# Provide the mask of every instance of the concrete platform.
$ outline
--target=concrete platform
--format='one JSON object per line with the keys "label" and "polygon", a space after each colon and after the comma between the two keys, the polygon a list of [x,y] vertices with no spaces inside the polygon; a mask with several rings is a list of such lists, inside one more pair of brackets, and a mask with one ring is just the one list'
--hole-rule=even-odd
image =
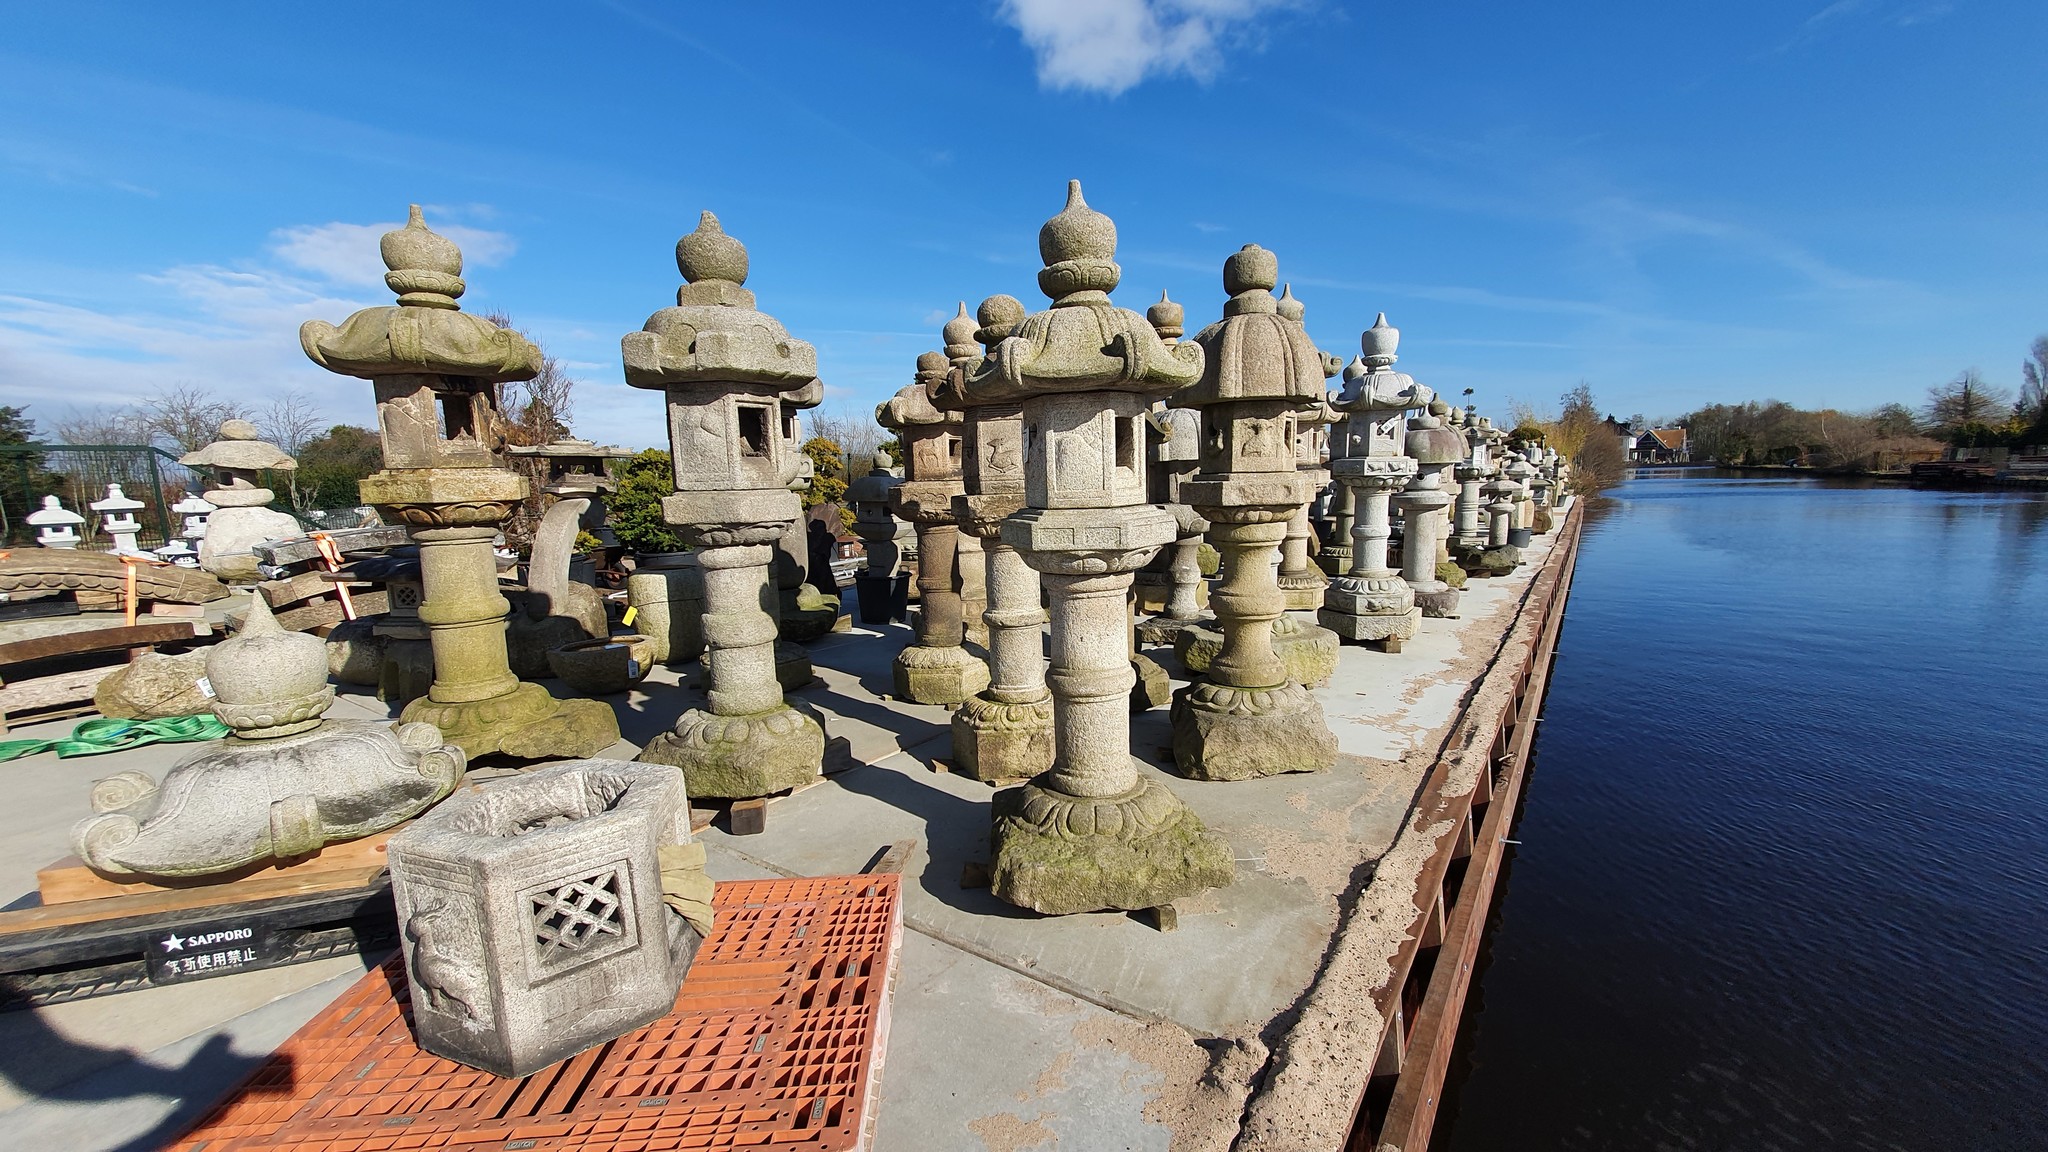
{"label": "concrete platform", "polygon": [[[1133,751],[1231,842],[1240,867],[1234,885],[1179,904],[1179,930],[1165,934],[1126,914],[1038,917],[960,883],[967,864],[987,862],[990,786],[935,769],[951,759],[946,711],[888,699],[890,659],[911,635],[901,626],[829,634],[808,647],[819,679],[798,693],[822,712],[830,740],[826,782],[771,804],[766,833],[738,838],[717,827],[705,833],[716,878],[857,872],[888,842],[915,837],[920,846],[905,867],[907,934],[880,1097],[879,1149],[1226,1148],[1236,1133],[1248,1087],[1322,963],[1341,916],[1405,822],[1417,791],[1550,548],[1544,537],[1514,575],[1468,585],[1460,620],[1429,620],[1398,655],[1346,645],[1332,683],[1317,691],[1343,753],[1334,771],[1236,782],[1191,782],[1172,775],[1166,708],[1133,717]],[[0,1015],[0,1126],[24,1148],[93,1150],[153,1148],[366,968],[364,960],[338,959]],[[158,775],[193,749],[155,746],[93,758],[29,757],[2,767],[13,788],[0,820],[0,894],[32,904],[35,869],[64,854],[67,829],[85,814],[90,781],[130,767]],[[625,738],[608,753],[625,757],[702,696],[664,668],[615,702]],[[333,716],[388,716],[376,699],[348,689]],[[17,736],[60,735],[76,721],[23,728]],[[1170,649],[1147,650],[1178,675]],[[480,776],[517,769],[483,762]]]}

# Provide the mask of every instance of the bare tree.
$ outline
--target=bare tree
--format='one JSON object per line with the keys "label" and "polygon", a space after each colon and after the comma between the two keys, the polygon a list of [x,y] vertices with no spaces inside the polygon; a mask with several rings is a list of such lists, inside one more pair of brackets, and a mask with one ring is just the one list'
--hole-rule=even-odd
{"label": "bare tree", "polygon": [[150,442],[159,443],[181,455],[195,451],[218,438],[220,424],[243,415],[242,409],[235,403],[221,398],[206,388],[197,385],[181,384],[162,388],[142,402],[139,408],[141,426],[150,434]]}
{"label": "bare tree", "polygon": [[66,415],[56,420],[53,428],[57,442],[74,446],[120,444],[139,444],[148,441],[149,433],[136,410],[128,407],[85,409],[72,408]]}
{"label": "bare tree", "polygon": [[2010,394],[1985,382],[1976,368],[1970,368],[1948,383],[1930,388],[1927,403],[1923,410],[1929,424],[1937,429],[1951,432],[1974,427],[1988,426],[2000,422],[2008,413]]}
{"label": "bare tree", "polygon": [[2048,335],[2041,335],[2033,341],[2029,359],[2022,364],[2023,384],[2015,413],[2033,429],[2048,428]]}
{"label": "bare tree", "polygon": [[[509,444],[534,446],[569,437],[575,381],[557,358],[548,353],[543,343],[517,325],[508,314],[496,310],[483,316],[493,324],[519,332],[541,350],[541,369],[532,380],[501,384],[496,402],[504,422],[503,431]],[[531,493],[503,527],[509,545],[523,554],[528,551],[549,500],[541,490],[546,474],[545,460],[537,457],[512,457],[510,467],[528,477]]]}
{"label": "bare tree", "polygon": [[872,456],[890,436],[874,421],[873,410],[847,398],[842,394],[807,417],[810,434],[835,442],[848,464],[849,474],[855,476],[866,475]]}
{"label": "bare tree", "polygon": [[[298,457],[308,443],[325,431],[324,416],[316,400],[303,390],[293,388],[268,403],[255,421],[263,437],[294,458]],[[298,471],[287,472],[290,502],[294,509],[302,506]]]}

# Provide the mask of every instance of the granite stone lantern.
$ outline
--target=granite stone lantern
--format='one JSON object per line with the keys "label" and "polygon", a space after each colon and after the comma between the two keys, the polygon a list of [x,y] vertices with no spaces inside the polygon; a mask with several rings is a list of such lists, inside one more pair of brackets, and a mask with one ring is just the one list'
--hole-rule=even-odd
{"label": "granite stone lantern", "polygon": [[919,607],[915,642],[899,651],[891,664],[895,696],[923,704],[957,707],[989,685],[987,664],[964,648],[964,608],[959,586],[957,548],[960,525],[954,514],[953,498],[964,493],[962,420],[959,411],[941,411],[932,402],[933,391],[944,386],[951,365],[942,353],[928,351],[918,357],[916,379],[877,409],[877,421],[902,439],[906,478],[890,495],[892,512],[913,525],[917,535]]}
{"label": "granite stone lantern", "polygon": [[182,520],[179,537],[187,541],[200,541],[205,537],[210,514],[218,510],[215,505],[196,494],[189,493],[169,508],[172,513],[181,516]]}
{"label": "granite stone lantern", "polygon": [[1404,529],[1402,574],[1425,618],[1454,618],[1458,615],[1459,590],[1438,577],[1439,552],[1437,536],[1444,526],[1440,513],[1450,504],[1452,497],[1442,490],[1442,477],[1464,457],[1465,445],[1454,431],[1444,426],[1444,418],[1450,410],[1448,404],[1438,397],[1408,422],[1404,453],[1416,461],[1416,471],[1395,501],[1402,513]]}
{"label": "granite stone lantern", "polygon": [[101,514],[101,530],[111,538],[113,553],[137,555],[141,554],[137,538],[140,531],[140,524],[134,513],[147,507],[145,503],[126,496],[120,483],[110,483],[105,497],[88,505],[88,509]]}
{"label": "granite stone lantern", "polygon": [[[1012,334],[1026,315],[1021,302],[1002,294],[982,302],[973,321],[962,314],[946,324],[944,333],[950,369],[945,385],[933,397],[941,407],[959,409],[963,418],[963,492],[952,497],[952,510],[963,534],[980,542],[985,575],[989,683],[954,712],[951,726],[956,769],[979,780],[996,781],[1036,777],[1054,763],[1054,704],[1047,685],[1041,643],[1047,615],[1041,606],[1041,577],[1001,534],[1005,519],[1026,508],[1023,407],[1019,402],[974,405],[962,391],[965,373],[981,355]],[[969,554],[962,552],[959,562],[967,566]]]}
{"label": "granite stone lantern", "polygon": [[1462,436],[1465,444],[1463,456],[1455,468],[1455,477],[1459,484],[1456,496],[1454,528],[1449,542],[1454,551],[1482,549],[1486,546],[1487,528],[1481,517],[1482,496],[1480,490],[1492,473],[1488,453],[1488,442],[1482,420],[1466,412],[1457,430]]}
{"label": "granite stone lantern", "polygon": [[708,709],[691,709],[645,747],[638,760],[682,767],[692,795],[727,798],[760,797],[815,779],[821,767],[825,733],[815,716],[786,702],[777,674],[777,625],[765,606],[775,594],[771,565],[789,522],[801,516],[800,499],[790,486],[801,472],[785,422],[796,418],[785,406],[786,393],[804,391],[817,377],[815,349],[755,307],[755,295],[743,286],[749,270],[747,251],[706,211],[695,230],[677,242],[676,261],[685,280],[674,307],[661,310],[621,341],[626,380],[631,386],[664,390],[677,492],[663,500],[663,518],[696,548],[703,576]]}
{"label": "granite stone lantern", "polygon": [[213,470],[216,484],[204,493],[204,501],[216,507],[205,519],[205,533],[199,544],[200,567],[226,580],[253,581],[261,577],[253,547],[270,539],[291,539],[304,533],[296,519],[289,514],[269,507],[275,493],[258,483],[262,472],[296,470],[296,461],[274,445],[260,439],[257,428],[247,420],[229,419],[220,424],[218,440],[180,458],[180,465]]}
{"label": "granite stone lantern", "polygon": [[1277,257],[1257,245],[1247,245],[1224,263],[1224,317],[1193,338],[1204,351],[1202,376],[1175,394],[1174,405],[1200,409],[1205,431],[1199,473],[1180,490],[1191,505],[1211,523],[1210,536],[1222,554],[1220,579],[1210,597],[1222,634],[1221,645],[1197,681],[1175,694],[1172,711],[1173,751],[1181,773],[1199,779],[1233,779],[1330,768],[1337,758],[1337,742],[1315,697],[1288,670],[1273,646],[1273,628],[1287,605],[1271,560],[1296,511],[1313,495],[1314,476],[1297,467],[1296,446],[1300,412],[1322,404],[1326,362],[1298,321],[1281,314],[1271,290],[1277,283]]}
{"label": "granite stone lantern", "polygon": [[[1275,577],[1290,609],[1314,610],[1321,605],[1329,578],[1310,555],[1314,536],[1311,526],[1311,508],[1332,477],[1324,461],[1329,427],[1343,417],[1326,404],[1319,388],[1316,400],[1303,406],[1296,414],[1294,447],[1296,467],[1308,480],[1306,500],[1289,518]],[[1291,294],[1291,285],[1285,287],[1276,303],[1277,315],[1294,325],[1302,324],[1306,306]],[[1342,361],[1317,352],[1325,379],[1335,375],[1342,368]]]}
{"label": "granite stone lantern", "polygon": [[690,842],[690,810],[681,773],[668,766],[586,758],[465,790],[393,837],[388,846],[391,880],[418,1044],[423,1050],[508,1078],[523,1077],[669,1014],[702,938],[698,928],[664,902],[663,872],[703,850]]}
{"label": "granite stone lantern", "polygon": [[883,625],[904,615],[909,575],[899,570],[906,545],[914,545],[915,530],[890,512],[890,495],[902,481],[895,473],[890,455],[877,449],[869,472],[851,482],[846,495],[855,515],[852,530],[865,544],[866,566],[855,574],[856,598],[862,624]]}
{"label": "granite stone lantern", "polygon": [[25,517],[26,523],[37,529],[37,542],[39,546],[56,549],[75,550],[81,539],[76,527],[85,522],[85,517],[64,507],[57,495],[45,495],[41,508]]}
{"label": "granite stone lantern", "polygon": [[[1152,502],[1166,508],[1175,518],[1178,534],[1172,546],[1139,573],[1140,582],[1150,576],[1166,586],[1159,612],[1136,625],[1138,638],[1149,644],[1172,645],[1184,631],[1203,623],[1207,598],[1200,565],[1200,548],[1210,523],[1188,504],[1181,489],[1198,475],[1202,437],[1201,414],[1195,409],[1170,407],[1162,403],[1153,407],[1149,421],[1151,461],[1148,483]],[[1172,305],[1174,321],[1159,331],[1170,346],[1181,332],[1179,305]],[[1157,328],[1159,313],[1166,301],[1147,311]]]}
{"label": "granite stone lantern", "polygon": [[1064,209],[1040,229],[1040,285],[1053,307],[1032,314],[961,373],[963,394],[970,405],[1022,405],[1025,506],[1003,522],[1000,537],[1038,571],[1050,597],[1051,661],[1047,679],[1054,701],[1055,754],[1051,768],[1025,785],[997,793],[993,807],[991,891],[1009,903],[1052,914],[1154,907],[1232,881],[1230,846],[1131,755],[1129,699],[1136,678],[1129,657],[1127,594],[1135,571],[1179,531],[1170,513],[1146,503],[1144,425],[1148,402],[1202,379],[1203,349],[1189,342],[1167,347],[1144,316],[1114,306],[1108,294],[1120,280],[1113,222],[1087,205],[1075,180]]}
{"label": "granite stone lantern", "polygon": [[[1435,394],[1403,373],[1393,371],[1399,334],[1381,313],[1361,337],[1362,354],[1354,372],[1346,371],[1345,387],[1332,406],[1347,416],[1343,440],[1356,453],[1331,460],[1331,473],[1355,496],[1349,570],[1331,582],[1318,618],[1322,625],[1353,641],[1399,641],[1415,636],[1422,615],[1406,578],[1388,565],[1388,541],[1391,535],[1389,504],[1392,495],[1406,486],[1419,467],[1414,458],[1405,455],[1405,411],[1426,407]],[[1434,546],[1427,551],[1434,561]]]}
{"label": "granite stone lantern", "polygon": [[[416,205],[406,226],[382,236],[380,250],[398,304],[356,311],[338,327],[316,320],[301,325],[301,345],[313,362],[339,374],[369,379],[375,387],[384,468],[359,482],[362,498],[407,529],[418,546],[425,599],[418,612],[428,626],[435,675],[428,693],[404,706],[403,721],[431,723],[472,758],[494,752],[527,759],[593,755],[619,740],[617,720],[609,705],[593,700],[557,700],[541,685],[521,682],[508,666],[507,617],[511,604],[500,590],[493,540],[529,487],[525,478],[507,469],[497,391],[502,383],[531,379],[541,370],[541,352],[521,335],[460,310],[462,255],[453,243],[428,229]],[[208,541],[220,530],[221,512],[210,523]]]}

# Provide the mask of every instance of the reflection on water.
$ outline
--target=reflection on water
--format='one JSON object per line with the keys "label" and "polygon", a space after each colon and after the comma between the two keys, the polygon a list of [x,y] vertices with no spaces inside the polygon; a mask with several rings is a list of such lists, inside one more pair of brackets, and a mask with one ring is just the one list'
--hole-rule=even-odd
{"label": "reflection on water", "polygon": [[1590,516],[1512,861],[1439,1125],[1437,1147],[1463,1152],[1503,1149],[2035,1149],[2048,1146],[2048,518],[2048,496],[2016,492],[1932,492],[1887,485],[1742,478],[1695,472],[1633,478]]}

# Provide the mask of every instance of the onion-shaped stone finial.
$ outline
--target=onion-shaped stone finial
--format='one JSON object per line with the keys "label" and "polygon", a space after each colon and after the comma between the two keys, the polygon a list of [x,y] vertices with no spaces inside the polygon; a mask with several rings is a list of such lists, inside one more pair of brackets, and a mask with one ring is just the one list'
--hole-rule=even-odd
{"label": "onion-shaped stone finial", "polygon": [[1070,180],[1066,206],[1040,228],[1039,245],[1045,267],[1037,276],[1042,291],[1056,302],[1067,300],[1082,292],[1107,293],[1119,284],[1121,271],[1114,261],[1117,233],[1112,219],[1086,205],[1079,180]]}
{"label": "onion-shaped stone finial", "polygon": [[1276,303],[1276,311],[1283,319],[1296,323],[1301,323],[1305,315],[1305,305],[1291,294],[1291,283],[1283,286],[1282,294]]}
{"label": "onion-shaped stone finial", "polygon": [[979,326],[974,337],[985,349],[992,350],[997,343],[1012,334],[1027,314],[1022,302],[1006,294],[997,294],[982,301],[976,310]]}
{"label": "onion-shaped stone finial", "polygon": [[744,286],[749,270],[748,252],[740,241],[724,233],[715,214],[707,210],[702,212],[697,229],[679,239],[676,246],[676,263],[686,282],[693,284],[708,280],[726,281],[736,286]]}
{"label": "onion-shaped stone finial", "polygon": [[466,286],[460,275],[463,265],[460,249],[451,241],[425,226],[420,205],[410,205],[408,222],[404,227],[384,234],[380,240],[380,254],[388,270],[385,279],[387,286],[399,295],[398,304],[405,306],[454,309]]}
{"label": "onion-shaped stone finial", "polygon": [[969,315],[963,300],[959,304],[957,314],[943,325],[942,332],[946,355],[949,360],[970,359],[977,354],[976,340],[978,329],[976,319]]}
{"label": "onion-shaped stone finial", "polygon": [[1171,301],[1166,291],[1162,290],[1160,300],[1148,308],[1146,315],[1148,321],[1164,341],[1170,344],[1178,341],[1184,332],[1185,311],[1179,303]]}
{"label": "onion-shaped stone finial", "polygon": [[1389,367],[1398,359],[1396,353],[1400,335],[1399,329],[1388,324],[1383,312],[1378,314],[1374,325],[1362,333],[1360,339],[1362,356],[1368,366],[1377,369]]}

